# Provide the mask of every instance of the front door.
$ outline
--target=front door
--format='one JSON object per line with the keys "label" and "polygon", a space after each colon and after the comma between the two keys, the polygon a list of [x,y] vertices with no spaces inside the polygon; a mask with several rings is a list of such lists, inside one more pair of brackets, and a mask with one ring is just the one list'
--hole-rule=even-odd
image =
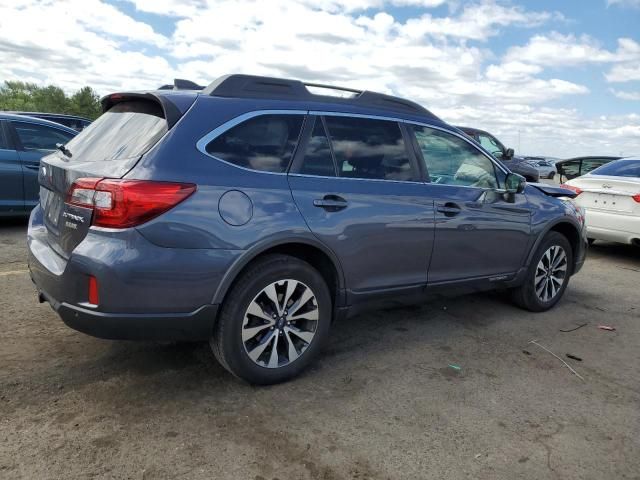
{"label": "front door", "polygon": [[352,299],[378,291],[422,289],[426,281],[426,274],[433,244],[434,226],[433,201],[424,195],[424,185],[420,180],[415,158],[408,149],[398,122],[330,115],[324,117],[312,115],[308,118],[300,147],[289,176],[289,182],[295,202],[313,233],[336,254],[341,263],[347,287]]}
{"label": "front door", "polygon": [[20,121],[11,121],[18,143],[18,154],[21,162],[23,177],[24,200],[26,209],[30,210],[37,205],[39,198],[39,192],[38,173],[40,164],[40,160],[43,156],[47,155],[56,149],[56,144],[66,144],[74,135],[64,130],[46,125]]}
{"label": "front door", "polygon": [[414,133],[428,173],[429,183],[426,187],[428,194],[435,202],[436,229],[433,254],[429,268],[429,283],[434,284],[478,279],[488,277],[508,277],[516,272],[522,266],[529,243],[531,208],[525,194],[507,195],[500,192],[504,185],[505,173],[496,166],[492,160],[469,141],[446,131],[420,126],[413,126],[409,129]]}
{"label": "front door", "polygon": [[5,121],[0,119],[0,214],[21,213],[24,209],[23,174],[19,157],[11,138],[8,133],[8,129]]}

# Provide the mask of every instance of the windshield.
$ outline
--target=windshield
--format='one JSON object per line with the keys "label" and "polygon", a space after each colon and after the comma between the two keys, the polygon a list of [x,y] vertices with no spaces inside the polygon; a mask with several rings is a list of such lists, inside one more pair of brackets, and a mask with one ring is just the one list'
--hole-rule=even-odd
{"label": "windshield", "polygon": [[478,136],[481,145],[493,155],[497,157],[503,156],[504,148],[497,139],[486,134],[480,133]]}
{"label": "windshield", "polygon": [[92,162],[100,162],[138,157],[144,153],[156,143],[168,129],[167,123],[160,105],[154,102],[137,100],[118,103],[102,115],[73,139],[66,146],[67,150],[71,152],[71,161]]}
{"label": "windshield", "polygon": [[589,173],[591,175],[605,175],[609,176],[632,177],[640,178],[640,160],[621,160],[617,161],[611,162],[597,168]]}

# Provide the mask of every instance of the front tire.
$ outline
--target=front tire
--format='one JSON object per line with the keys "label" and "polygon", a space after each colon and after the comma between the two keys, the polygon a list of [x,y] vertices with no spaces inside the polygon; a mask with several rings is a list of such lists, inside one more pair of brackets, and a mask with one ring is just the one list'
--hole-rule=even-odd
{"label": "front tire", "polygon": [[572,273],[573,263],[573,252],[570,244],[565,236],[557,232],[552,231],[546,235],[536,251],[528,270],[523,284],[513,290],[513,299],[518,306],[534,312],[546,311],[553,307],[562,297],[565,291]]}
{"label": "front tire", "polygon": [[272,384],[285,381],[296,376],[314,360],[328,336],[332,313],[332,302],[328,287],[321,275],[309,264],[297,258],[284,255],[270,255],[258,260],[241,275],[226,298],[214,329],[210,344],[216,358],[232,374],[253,384]]}

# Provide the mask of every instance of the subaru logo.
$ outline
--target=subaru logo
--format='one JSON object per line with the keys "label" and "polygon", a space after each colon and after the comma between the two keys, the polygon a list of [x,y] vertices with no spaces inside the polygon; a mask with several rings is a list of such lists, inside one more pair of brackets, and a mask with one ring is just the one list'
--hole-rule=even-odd
{"label": "subaru logo", "polygon": [[607,184],[603,184],[602,187],[606,189],[611,189],[612,187],[612,186]]}

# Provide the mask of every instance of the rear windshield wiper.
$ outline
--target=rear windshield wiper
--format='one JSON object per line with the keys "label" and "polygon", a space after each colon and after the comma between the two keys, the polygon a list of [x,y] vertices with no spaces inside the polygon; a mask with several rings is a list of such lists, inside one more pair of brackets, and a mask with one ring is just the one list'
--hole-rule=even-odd
{"label": "rear windshield wiper", "polygon": [[72,153],[66,148],[64,144],[60,143],[56,143],[56,148],[69,158],[71,158],[72,157]]}

